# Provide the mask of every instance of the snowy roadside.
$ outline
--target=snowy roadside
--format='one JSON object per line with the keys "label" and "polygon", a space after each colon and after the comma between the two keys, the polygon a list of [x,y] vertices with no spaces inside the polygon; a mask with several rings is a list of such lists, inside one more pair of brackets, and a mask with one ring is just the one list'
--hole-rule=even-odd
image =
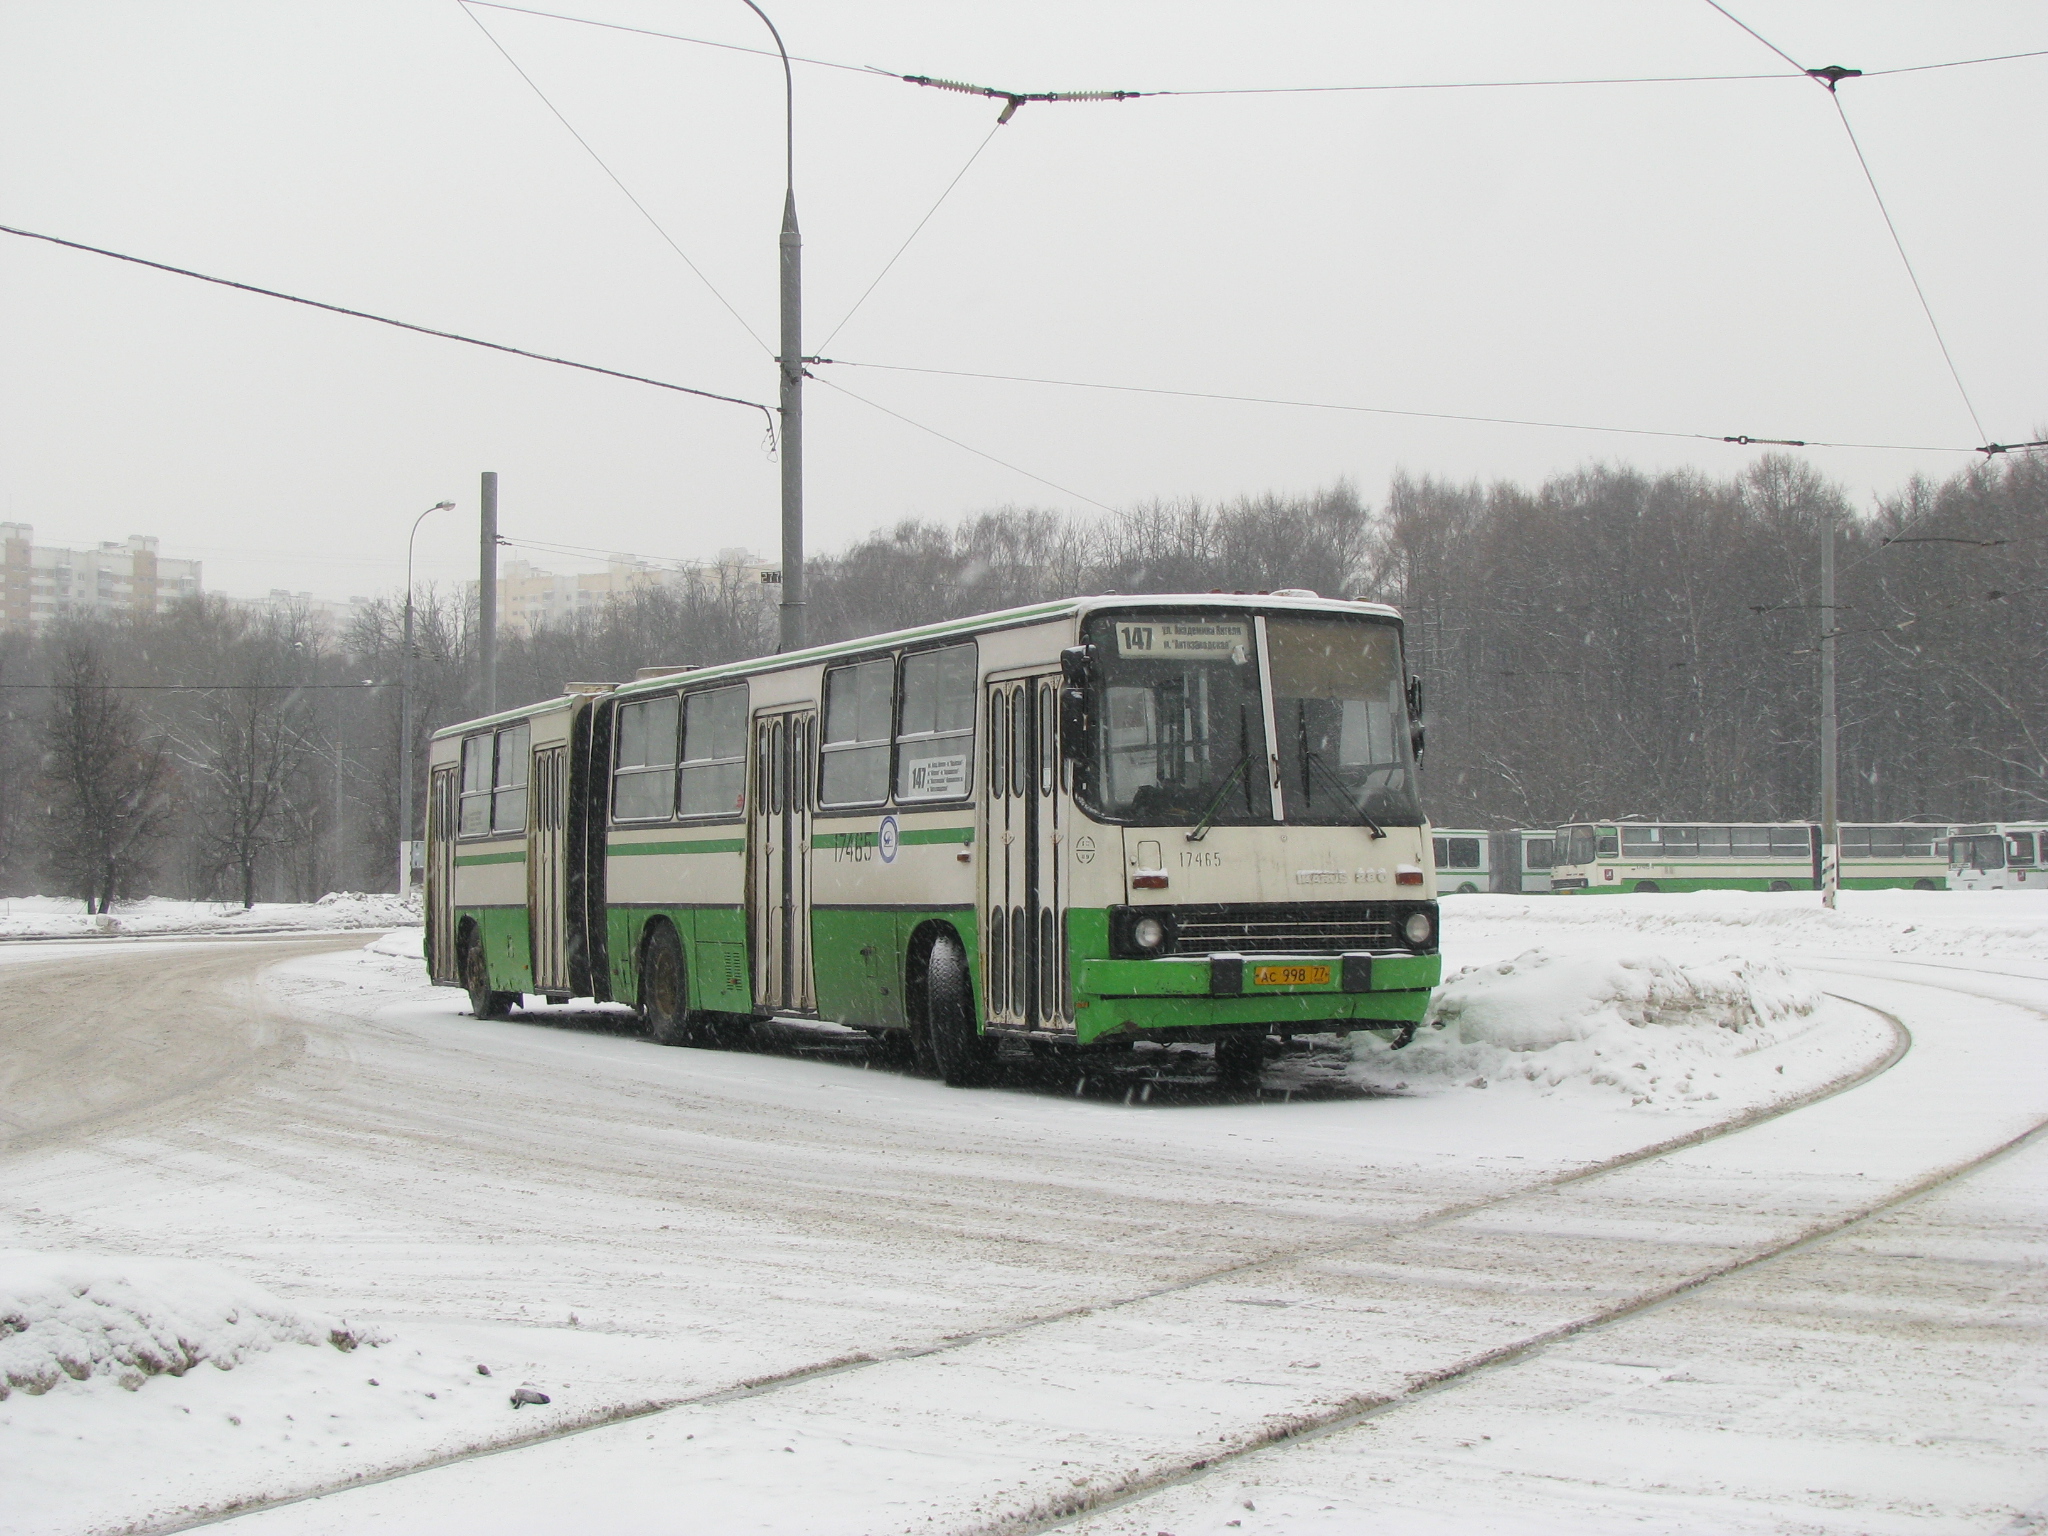
{"label": "snowy roadside", "polygon": [[120,904],[110,915],[88,915],[78,910],[80,903],[70,899],[39,897],[0,898],[0,941],[340,931],[417,925],[422,921],[420,897],[403,900],[391,894],[336,892],[311,903],[260,903],[246,910],[237,904],[185,901],[155,898]]}

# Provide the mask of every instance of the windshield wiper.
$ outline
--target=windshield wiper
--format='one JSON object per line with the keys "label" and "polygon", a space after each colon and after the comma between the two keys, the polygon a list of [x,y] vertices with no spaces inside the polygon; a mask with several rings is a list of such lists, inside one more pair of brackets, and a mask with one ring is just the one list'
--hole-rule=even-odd
{"label": "windshield wiper", "polygon": [[1384,829],[1366,812],[1362,803],[1353,799],[1349,788],[1342,779],[1316,751],[1306,751],[1304,760],[1307,764],[1320,770],[1335,788],[1341,800],[1351,804],[1363,823],[1371,832],[1376,839],[1384,839],[1387,835]]}
{"label": "windshield wiper", "polygon": [[1186,835],[1187,841],[1198,841],[1203,840],[1230,789],[1244,771],[1250,758],[1250,753],[1248,749],[1241,753],[1230,772],[1208,803],[1194,827]]}

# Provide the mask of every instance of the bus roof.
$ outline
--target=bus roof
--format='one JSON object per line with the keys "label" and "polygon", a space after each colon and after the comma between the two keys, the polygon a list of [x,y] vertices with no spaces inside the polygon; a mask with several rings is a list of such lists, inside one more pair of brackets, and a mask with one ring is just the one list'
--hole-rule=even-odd
{"label": "bus roof", "polygon": [[[1383,603],[1306,595],[1302,594],[1213,593],[1097,595],[1023,606],[740,661],[663,674],[621,684],[609,695],[625,698],[672,691],[679,687],[812,665],[841,656],[999,628],[1009,628],[1068,617],[1084,617],[1097,610],[1160,607],[1312,612],[1400,619],[1399,610]],[[567,696],[442,728],[434,733],[435,739],[488,725],[526,718],[536,712],[564,704]]]}

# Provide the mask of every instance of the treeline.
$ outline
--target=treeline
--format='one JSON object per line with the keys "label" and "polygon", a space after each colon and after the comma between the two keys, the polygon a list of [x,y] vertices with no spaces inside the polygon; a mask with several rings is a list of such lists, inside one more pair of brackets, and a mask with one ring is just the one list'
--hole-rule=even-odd
{"label": "treeline", "polygon": [[[1580,816],[1770,820],[1810,818],[1816,811],[1820,528],[1838,519],[1839,699],[1844,819],[2010,819],[2048,811],[2048,462],[2018,456],[1979,465],[1940,484],[1915,481],[1865,514],[1799,460],[1767,457],[1734,479],[1592,467],[1533,488],[1400,478],[1375,508],[1344,484],[1308,497],[1154,503],[1099,520],[1011,508],[948,525],[909,520],[810,564],[810,635],[823,642],[1081,592],[1258,591],[1297,587],[1395,602],[1408,616],[1411,658],[1428,694],[1427,806],[1438,825],[1545,825]],[[387,600],[335,636],[290,613],[257,616],[208,598],[155,618],[0,636],[0,890],[110,899],[146,891],[225,900],[308,899],[335,888],[390,889],[398,839],[400,604]],[[571,681],[622,681],[646,665],[731,661],[773,649],[776,590],[712,568],[535,634],[501,636],[500,706],[550,697]],[[431,730],[478,712],[473,612],[431,591],[415,605],[416,773]]]}

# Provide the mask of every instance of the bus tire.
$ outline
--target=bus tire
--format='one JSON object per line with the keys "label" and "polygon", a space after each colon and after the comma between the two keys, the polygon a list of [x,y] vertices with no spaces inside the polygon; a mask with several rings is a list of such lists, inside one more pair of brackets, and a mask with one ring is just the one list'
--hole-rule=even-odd
{"label": "bus tire", "polygon": [[687,973],[681,943],[673,928],[665,921],[654,924],[643,945],[639,983],[640,1008],[649,1038],[662,1046],[712,1048],[724,1043],[716,1029],[700,1013],[687,1008]]}
{"label": "bus tire", "polygon": [[1219,1083],[1234,1086],[1247,1086],[1257,1083],[1263,1070],[1266,1052],[1265,1032],[1228,1034],[1218,1037],[1214,1047],[1215,1070]]}
{"label": "bus tire", "polygon": [[1935,882],[1931,879],[1923,877],[1915,880],[1913,889],[1931,891],[1937,889]]}
{"label": "bus tire", "polygon": [[993,1076],[997,1041],[978,1031],[966,958],[957,938],[944,933],[933,941],[925,963],[923,1036],[937,1073],[949,1087],[984,1086]]}
{"label": "bus tire", "polygon": [[1773,892],[1787,892],[1793,889],[1791,882],[1786,880],[1774,880],[1769,883],[1768,889]]}
{"label": "bus tire", "polygon": [[465,925],[459,941],[459,950],[462,979],[471,1002],[473,1017],[485,1020],[505,1018],[521,1000],[519,994],[493,991],[489,985],[488,962],[484,944],[474,925]]}
{"label": "bus tire", "polygon": [[1661,887],[1655,880],[1638,880],[1634,886],[1634,892],[1639,893],[1661,893]]}

